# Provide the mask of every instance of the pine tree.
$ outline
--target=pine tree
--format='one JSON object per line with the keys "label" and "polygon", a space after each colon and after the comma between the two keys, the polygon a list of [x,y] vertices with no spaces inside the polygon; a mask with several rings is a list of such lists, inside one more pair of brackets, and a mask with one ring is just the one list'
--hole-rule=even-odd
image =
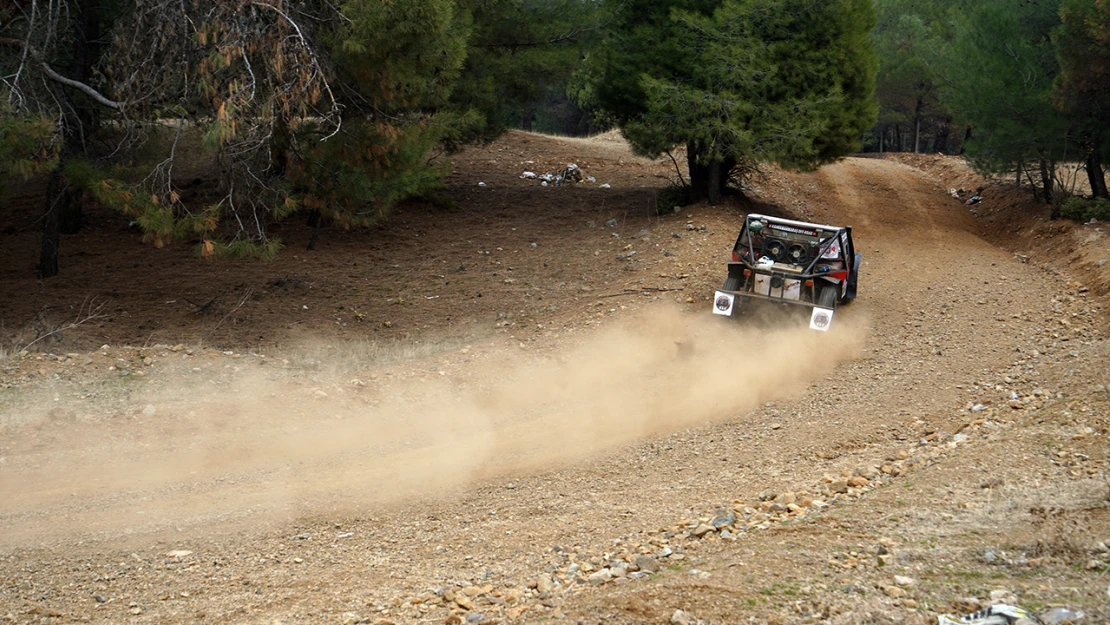
{"label": "pine tree", "polygon": [[567,82],[579,68],[581,57],[592,48],[609,14],[597,0],[459,0],[460,8],[467,10],[473,21],[466,63],[452,97],[452,106],[480,113],[481,124],[469,139],[488,140],[511,126],[526,126],[536,115],[536,110],[553,91],[561,91],[564,102]]}
{"label": "pine tree", "polygon": [[[880,59],[877,79],[876,98],[880,106],[876,148],[883,150],[904,150],[916,152],[927,150],[927,133],[931,132],[936,150],[943,151],[947,149],[951,119],[951,113],[940,100],[940,85],[928,62],[929,50],[939,44],[946,8],[945,3],[914,0],[876,0],[878,23],[871,36]],[[903,128],[911,138],[908,145],[902,145]],[[892,132],[890,144],[885,140],[888,128]]]}
{"label": "pine tree", "polygon": [[1052,107],[1052,87],[1058,71],[1057,54],[1049,36],[1059,24],[1058,2],[1048,0],[1036,3],[1015,3],[995,1],[969,4],[965,12],[954,20],[953,40],[939,59],[938,69],[946,82],[944,98],[960,118],[970,124],[974,133],[966,145],[967,154],[977,168],[988,173],[1021,172],[1027,163],[1038,163],[1044,199],[1050,203],[1054,200],[1055,163],[1069,156],[1068,136],[1071,120]]}
{"label": "pine tree", "polygon": [[870,0],[725,0],[721,2],[647,2],[621,23],[605,59],[600,91],[604,105],[621,119],[624,132],[638,152],[656,156],[675,145],[686,144],[693,199],[718,200],[732,168],[770,161],[791,169],[810,169],[858,150],[860,134],[874,122],[876,109],[872,99],[877,62],[868,37],[876,17]]}
{"label": "pine tree", "polygon": [[1102,164],[1110,158],[1110,3],[1094,0],[1062,0],[1060,8],[1061,23],[1054,35],[1061,69],[1055,87],[1056,105],[1062,110],[1071,114],[1076,123],[1093,197],[1109,198]]}
{"label": "pine tree", "polygon": [[61,234],[75,232],[81,225],[80,207],[67,187],[62,171],[66,161],[81,157],[98,126],[101,109],[120,111],[121,103],[106,96],[94,83],[94,69],[100,57],[102,35],[125,9],[113,0],[79,0],[45,3],[33,1],[0,4],[0,95],[4,102],[2,114],[7,118],[1,123],[4,140],[16,142],[0,150],[0,172],[6,170],[26,173],[36,170],[48,172],[49,178],[42,219],[43,235],[39,264],[39,276],[48,278],[58,274],[58,252]]}

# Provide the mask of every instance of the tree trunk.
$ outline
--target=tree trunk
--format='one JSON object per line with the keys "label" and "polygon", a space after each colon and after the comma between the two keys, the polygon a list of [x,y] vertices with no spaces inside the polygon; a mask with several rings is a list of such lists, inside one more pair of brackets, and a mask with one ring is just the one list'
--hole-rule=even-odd
{"label": "tree trunk", "polygon": [[270,165],[274,176],[278,178],[284,178],[288,167],[288,159],[292,146],[292,134],[288,121],[284,115],[278,113],[275,117],[271,130],[272,137],[270,143]]}
{"label": "tree trunk", "polygon": [[733,171],[739,164],[735,159],[727,157],[722,161],[722,168],[721,189],[724,194],[730,181],[730,176],[733,172]]}
{"label": "tree trunk", "polygon": [[61,234],[75,234],[80,230],[83,218],[82,212],[83,208],[82,200],[84,192],[71,186],[66,186],[63,192],[61,208],[59,217],[60,221],[59,225]]}
{"label": "tree trunk", "polygon": [[[1055,168],[1055,163],[1048,163],[1043,157],[1040,161],[1040,170],[1043,194],[1044,201],[1051,206],[1054,206],[1054,177],[1053,173]],[[1052,208],[1053,218],[1055,218],[1056,207]]]}
{"label": "tree trunk", "polygon": [[60,162],[51,173],[47,186],[46,203],[43,221],[43,237],[40,251],[39,272],[40,278],[48,278],[55,277],[59,272],[58,254],[60,242],[60,233],[59,226],[62,197],[65,191],[65,186],[62,174],[62,165]]}
{"label": "tree trunk", "polygon": [[529,110],[522,115],[521,124],[521,128],[526,131],[532,131],[534,123],[537,118],[535,108]]}
{"label": "tree trunk", "polygon": [[972,138],[972,129],[969,125],[965,132],[964,138],[960,146],[959,154],[964,155],[966,143]]}
{"label": "tree trunk", "polygon": [[948,153],[947,147],[950,129],[949,124],[945,121],[941,121],[938,127],[936,135],[934,139],[934,151],[944,154]]}
{"label": "tree trunk", "polygon": [[306,226],[313,228],[313,233],[306,247],[309,250],[315,250],[316,245],[319,233],[322,226],[322,214],[320,210],[316,209],[312,209],[309,213],[306,222]]}
{"label": "tree trunk", "polygon": [[306,247],[307,250],[313,251],[315,250],[322,224],[322,220],[317,220],[312,234],[308,243]]}
{"label": "tree trunk", "polygon": [[701,147],[695,142],[687,142],[687,152],[688,166],[690,178],[690,202],[693,204],[706,199],[708,190],[709,168],[699,163],[698,159],[701,153]]}
{"label": "tree trunk", "polygon": [[709,205],[717,205],[721,202],[723,188],[722,179],[722,162],[717,160],[710,162],[707,183],[707,194]]}
{"label": "tree trunk", "polygon": [[1110,198],[1107,188],[1101,162],[1101,155],[1096,147],[1092,146],[1088,148],[1086,159],[1086,167],[1093,198]]}
{"label": "tree trunk", "polygon": [[[82,221],[82,209],[78,192],[68,188],[64,175],[64,163],[71,158],[79,157],[84,151],[85,141],[98,124],[98,107],[82,93],[71,96],[71,90],[63,88],[54,93],[63,106],[62,131],[59,138],[62,143],[59,152],[59,162],[51,173],[48,185],[43,223],[43,238],[40,250],[39,273],[42,278],[54,277],[59,273],[58,256],[61,233],[73,234],[80,229]],[[87,83],[96,55],[95,42],[101,39],[98,21],[92,13],[97,7],[95,0],[80,0],[72,4],[74,26],[69,51],[72,62],[73,79],[82,83]]]}
{"label": "tree trunk", "polygon": [[568,113],[564,121],[564,133],[570,136],[586,136],[589,132],[589,126],[586,114],[581,108],[574,106]]}
{"label": "tree trunk", "polygon": [[917,115],[915,123],[914,146],[914,154],[920,153],[920,140],[921,120],[920,115]]}
{"label": "tree trunk", "polygon": [[317,209],[312,209],[308,214],[306,221],[306,225],[309,227],[317,227],[322,219],[322,213]]}
{"label": "tree trunk", "polygon": [[883,153],[884,151],[885,127],[879,131],[879,153]]}

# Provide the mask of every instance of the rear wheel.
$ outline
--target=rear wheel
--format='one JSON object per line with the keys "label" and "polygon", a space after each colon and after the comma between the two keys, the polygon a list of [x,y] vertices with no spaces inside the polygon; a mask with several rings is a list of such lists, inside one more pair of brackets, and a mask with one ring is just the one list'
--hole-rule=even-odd
{"label": "rear wheel", "polygon": [[739,278],[729,277],[725,281],[722,287],[721,291],[739,291],[741,287],[741,282]]}
{"label": "rear wheel", "polygon": [[830,284],[819,285],[815,304],[819,307],[832,309],[836,306],[838,286]]}

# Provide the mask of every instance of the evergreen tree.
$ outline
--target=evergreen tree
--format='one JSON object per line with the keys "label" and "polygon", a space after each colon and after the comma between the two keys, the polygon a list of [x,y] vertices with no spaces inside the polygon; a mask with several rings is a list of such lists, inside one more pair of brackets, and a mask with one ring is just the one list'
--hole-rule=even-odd
{"label": "evergreen tree", "polygon": [[[918,152],[927,149],[927,134],[933,137],[934,150],[947,151],[952,113],[939,100],[940,86],[928,62],[929,49],[939,45],[946,8],[945,3],[916,0],[875,0],[878,21],[872,35],[879,59],[876,95],[880,107],[875,150],[904,150]],[[911,137],[907,145],[901,140],[904,135]]]}
{"label": "evergreen tree", "polygon": [[732,168],[768,161],[793,169],[810,169],[858,150],[860,134],[875,121],[875,105],[871,100],[877,61],[867,37],[876,18],[870,0],[725,0],[719,3],[645,1],[620,23],[604,61],[600,93],[603,104],[621,120],[623,130],[637,151],[655,156],[678,144],[686,144],[693,199],[717,201]]}
{"label": "evergreen tree", "polygon": [[[399,0],[387,3],[374,0],[349,0],[341,7],[345,22],[326,40],[346,121],[335,136],[299,142],[291,151],[288,181],[292,201],[310,210],[308,222],[318,230],[324,218],[345,228],[373,223],[387,216],[398,201],[427,192],[437,186],[446,169],[429,161],[429,156],[442,142],[454,141],[480,125],[480,117],[469,110],[454,111],[449,104],[466,59],[472,22],[469,13],[459,9],[453,0]],[[315,247],[315,233],[308,247]]]}
{"label": "evergreen tree", "polygon": [[1033,3],[992,2],[972,3],[953,23],[953,40],[940,57],[938,67],[946,82],[945,100],[959,116],[973,127],[974,135],[967,145],[967,153],[976,167],[985,172],[1021,171],[1025,163],[1039,164],[1041,184],[1045,200],[1051,203],[1054,198],[1055,163],[1068,156],[1069,118],[1052,107],[1052,87],[1058,71],[1056,51],[1049,36],[1059,24],[1056,0]]}
{"label": "evergreen tree", "polygon": [[460,7],[469,11],[473,21],[466,63],[452,99],[454,107],[480,112],[482,122],[471,139],[491,139],[510,126],[531,127],[544,104],[554,94],[555,99],[567,102],[566,92],[568,81],[581,65],[581,58],[593,47],[610,13],[596,0],[459,0]]}
{"label": "evergreen tree", "polygon": [[107,96],[95,83],[95,69],[102,52],[102,36],[125,10],[121,3],[111,0],[74,0],[70,2],[40,2],[36,0],[23,0],[0,5],[0,97],[4,119],[0,124],[1,141],[9,144],[0,149],[0,174],[6,170],[24,174],[40,171],[50,174],[42,217],[43,235],[39,264],[39,274],[46,279],[58,273],[58,252],[61,234],[75,232],[81,225],[80,205],[67,187],[63,174],[65,162],[82,156],[98,127],[101,110],[121,111],[122,103]]}
{"label": "evergreen tree", "polygon": [[1056,30],[1054,40],[1057,47],[1060,69],[1055,88],[1057,107],[1070,114],[1075,120],[1092,192],[1095,198],[1109,198],[1102,164],[1110,157],[1110,3],[1094,0],[1062,0],[1060,8],[1061,25]]}

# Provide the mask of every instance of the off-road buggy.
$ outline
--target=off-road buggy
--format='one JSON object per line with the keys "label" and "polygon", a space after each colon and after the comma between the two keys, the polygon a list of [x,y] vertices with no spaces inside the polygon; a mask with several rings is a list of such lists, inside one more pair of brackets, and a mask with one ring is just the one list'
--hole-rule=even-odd
{"label": "off-road buggy", "polygon": [[836,306],[846,304],[856,297],[859,268],[862,255],[855,252],[851,227],[836,227],[750,213],[746,218],[732,251],[727,280],[714,296],[713,313],[730,316],[750,300],[760,300],[812,308],[810,327],[816,330],[828,331]]}

